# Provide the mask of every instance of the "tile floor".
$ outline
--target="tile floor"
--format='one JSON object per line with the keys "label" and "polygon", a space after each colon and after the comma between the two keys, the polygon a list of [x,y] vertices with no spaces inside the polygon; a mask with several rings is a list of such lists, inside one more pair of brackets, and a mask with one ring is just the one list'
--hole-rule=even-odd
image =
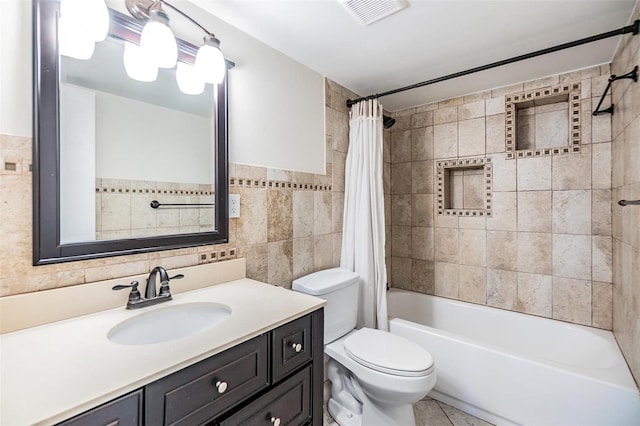
{"label": "tile floor", "polygon": [[[426,397],[414,405],[414,410],[416,421],[416,426],[490,426],[491,424],[448,405],[430,398]],[[323,426],[338,426],[336,422],[331,418],[326,409],[326,403],[325,405]],[[388,425],[391,426],[404,426],[402,425]]]}

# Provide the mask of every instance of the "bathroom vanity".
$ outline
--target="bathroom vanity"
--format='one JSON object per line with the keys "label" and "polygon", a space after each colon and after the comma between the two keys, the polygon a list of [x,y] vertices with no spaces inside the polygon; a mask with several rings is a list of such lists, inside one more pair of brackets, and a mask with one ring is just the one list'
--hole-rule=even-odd
{"label": "bathroom vanity", "polygon": [[[128,425],[184,425],[199,424],[240,425],[318,425],[322,423],[323,348],[323,300],[245,278],[175,295],[175,299],[160,305],[135,311],[119,308],[5,334],[0,337],[3,353],[1,364],[2,386],[0,424],[48,424],[79,425],[113,424]],[[115,326],[140,315],[182,304],[198,304],[212,302],[228,307],[230,315],[218,325],[185,337],[152,344],[120,344],[112,342],[108,336]]]}

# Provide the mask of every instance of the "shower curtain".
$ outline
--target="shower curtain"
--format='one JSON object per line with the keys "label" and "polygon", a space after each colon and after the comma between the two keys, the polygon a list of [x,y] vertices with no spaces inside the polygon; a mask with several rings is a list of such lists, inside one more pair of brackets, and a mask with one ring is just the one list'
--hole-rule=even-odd
{"label": "shower curtain", "polygon": [[384,253],[385,243],[383,184],[383,114],[382,107],[377,100],[367,100],[352,106],[350,114],[349,146],[346,160],[344,214],[341,259],[341,267],[354,271],[360,275],[361,281],[358,317],[358,326],[388,330],[386,295],[387,278]]}

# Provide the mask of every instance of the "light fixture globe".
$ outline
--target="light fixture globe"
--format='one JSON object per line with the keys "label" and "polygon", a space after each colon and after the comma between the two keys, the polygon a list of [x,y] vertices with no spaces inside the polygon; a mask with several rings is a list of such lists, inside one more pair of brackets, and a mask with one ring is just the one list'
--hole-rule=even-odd
{"label": "light fixture globe", "polygon": [[165,12],[159,8],[159,2],[157,8],[153,8],[149,10],[149,21],[143,28],[140,39],[140,45],[149,59],[159,68],[171,68],[175,66],[177,59],[177,43],[174,35],[168,25],[169,19]]}
{"label": "light fixture globe", "polygon": [[158,68],[146,58],[146,56],[139,45],[126,41],[125,40],[123,60],[126,73],[132,79],[143,82],[154,82],[157,78],[158,72]]}
{"label": "light fixture globe", "polygon": [[177,62],[176,78],[179,89],[184,93],[188,95],[198,95],[204,92],[205,84],[194,66],[181,62]]}
{"label": "light fixture globe", "polygon": [[224,57],[219,47],[221,42],[211,34],[204,37],[204,43],[199,49],[196,56],[195,66],[202,79],[207,83],[218,84],[222,82],[224,78],[226,70],[226,65]]}

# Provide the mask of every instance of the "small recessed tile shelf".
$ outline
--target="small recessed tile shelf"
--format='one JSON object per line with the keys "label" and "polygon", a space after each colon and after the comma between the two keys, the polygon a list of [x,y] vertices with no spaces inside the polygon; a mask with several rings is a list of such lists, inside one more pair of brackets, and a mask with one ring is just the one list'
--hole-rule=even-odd
{"label": "small recessed tile shelf", "polygon": [[[541,88],[521,93],[506,96],[505,101],[505,145],[507,159],[523,158],[576,153],[580,153],[581,129],[581,83],[572,83]],[[566,135],[550,135],[559,128],[566,128]],[[567,126],[559,125],[558,120],[562,115],[566,116]],[[531,136],[535,131],[544,136]],[[532,119],[528,121],[524,118],[528,113]],[[522,132],[525,128],[529,131],[527,136]],[[518,135],[519,129],[522,134]],[[532,128],[528,127],[533,124]]]}
{"label": "small recessed tile shelf", "polygon": [[[492,167],[491,158],[477,157],[442,161],[436,161],[437,173],[437,203],[439,215],[473,217],[480,217],[491,216],[492,194]],[[478,208],[478,202],[484,204],[484,208]]]}

